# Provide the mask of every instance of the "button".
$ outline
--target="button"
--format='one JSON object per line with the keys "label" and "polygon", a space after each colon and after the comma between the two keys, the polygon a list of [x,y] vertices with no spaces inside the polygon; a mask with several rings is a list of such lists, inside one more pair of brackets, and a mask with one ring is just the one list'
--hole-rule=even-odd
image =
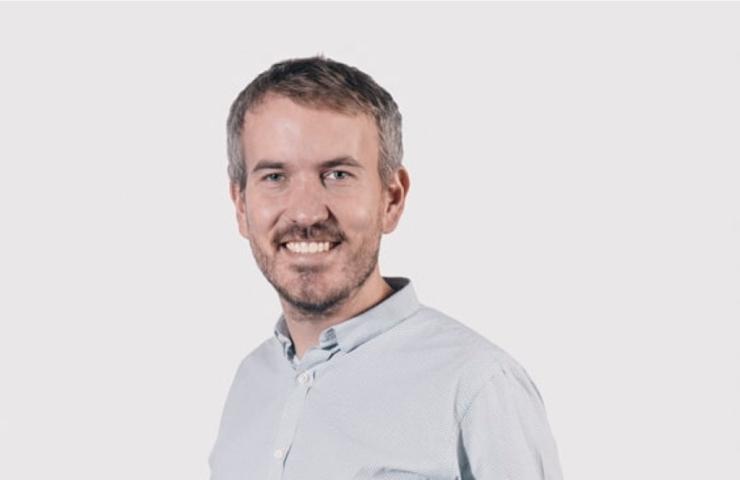
{"label": "button", "polygon": [[280,449],[276,449],[273,454],[276,459],[281,459],[284,457],[285,453],[285,449],[279,448]]}
{"label": "button", "polygon": [[306,385],[310,383],[311,379],[311,373],[309,372],[302,372],[297,378],[298,382],[302,385]]}

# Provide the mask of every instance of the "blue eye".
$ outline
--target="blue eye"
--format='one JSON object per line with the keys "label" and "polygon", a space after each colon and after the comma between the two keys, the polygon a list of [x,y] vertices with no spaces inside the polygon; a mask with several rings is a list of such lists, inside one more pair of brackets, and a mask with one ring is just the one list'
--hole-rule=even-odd
{"label": "blue eye", "polygon": [[330,178],[336,180],[342,180],[347,178],[351,175],[348,172],[339,170],[334,170],[329,172],[328,172],[325,177],[326,178]]}
{"label": "blue eye", "polygon": [[272,173],[265,175],[262,180],[266,180],[270,182],[276,182],[282,180],[285,176],[281,173]]}

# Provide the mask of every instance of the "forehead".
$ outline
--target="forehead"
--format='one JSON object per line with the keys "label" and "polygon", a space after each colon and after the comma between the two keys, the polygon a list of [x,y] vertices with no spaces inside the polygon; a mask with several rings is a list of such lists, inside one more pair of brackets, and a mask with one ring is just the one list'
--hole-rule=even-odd
{"label": "forehead", "polygon": [[343,113],[328,109],[301,105],[286,97],[269,94],[266,98],[253,109],[249,110],[245,116],[242,138],[242,142],[248,167],[263,159],[288,162],[311,163],[348,155],[367,165],[377,164],[378,148],[378,133],[374,118],[364,113]]}

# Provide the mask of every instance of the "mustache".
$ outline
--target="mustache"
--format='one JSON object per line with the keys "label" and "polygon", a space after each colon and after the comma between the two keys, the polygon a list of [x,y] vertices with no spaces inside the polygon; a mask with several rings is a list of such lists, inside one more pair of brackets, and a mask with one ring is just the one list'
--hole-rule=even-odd
{"label": "mustache", "polygon": [[294,224],[281,229],[276,232],[274,236],[275,240],[274,242],[277,246],[290,241],[305,241],[318,240],[336,242],[343,241],[345,237],[342,231],[335,223],[324,222],[305,226]]}

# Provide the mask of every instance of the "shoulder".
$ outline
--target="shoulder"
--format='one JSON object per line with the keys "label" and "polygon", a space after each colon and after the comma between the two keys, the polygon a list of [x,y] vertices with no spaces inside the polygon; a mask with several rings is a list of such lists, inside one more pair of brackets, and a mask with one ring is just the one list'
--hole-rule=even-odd
{"label": "shoulder", "polygon": [[419,348],[444,359],[445,368],[451,370],[455,378],[455,386],[459,413],[462,413],[479,393],[493,384],[510,383],[518,388],[524,388],[528,393],[541,400],[540,394],[524,367],[506,350],[460,321],[436,309],[423,305],[420,310],[405,322]]}
{"label": "shoulder", "polygon": [[282,353],[280,344],[276,338],[272,337],[265,340],[245,356],[241,361],[237,369],[236,375],[237,379],[249,377],[258,374],[264,375],[277,372],[281,365]]}
{"label": "shoulder", "polygon": [[519,366],[518,362],[503,348],[460,321],[436,309],[423,305],[415,314],[407,320],[407,328],[413,331],[414,340],[426,348],[431,348],[446,351],[457,358],[468,367],[480,366],[490,368],[495,366],[510,367],[515,367]]}

